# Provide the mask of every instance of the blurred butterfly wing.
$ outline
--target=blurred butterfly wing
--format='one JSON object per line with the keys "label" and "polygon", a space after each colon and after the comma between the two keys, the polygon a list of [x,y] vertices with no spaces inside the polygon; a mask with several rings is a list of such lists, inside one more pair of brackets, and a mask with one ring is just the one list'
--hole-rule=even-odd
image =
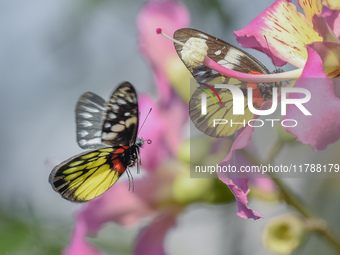
{"label": "blurred butterfly wing", "polygon": [[124,82],[114,91],[107,105],[102,128],[102,134],[101,138],[103,143],[112,146],[134,146],[137,136],[138,126],[138,105],[137,94],[133,86],[128,82]]}
{"label": "blurred butterfly wing", "polygon": [[126,164],[118,159],[125,150],[121,148],[104,148],[85,152],[69,159],[56,166],[52,171],[50,175],[49,180],[54,190],[61,194],[62,197],[73,202],[85,202],[94,198],[102,194],[112,186],[126,169]]}
{"label": "blurred butterfly wing", "polygon": [[[222,101],[222,107],[219,103],[214,104],[220,100],[213,94],[215,101],[209,96],[207,98],[207,115],[201,115],[201,102],[202,90],[198,89],[193,94],[189,103],[189,113],[192,121],[199,130],[213,137],[223,137],[231,135],[236,131],[245,125],[237,124],[230,126],[230,122],[237,123],[242,123],[253,118],[253,114],[248,109],[247,101],[245,101],[245,115],[233,115],[232,95],[228,89],[216,89]],[[174,38],[184,43],[192,37],[200,38],[206,41],[208,48],[208,56],[216,62],[227,68],[241,72],[248,73],[253,72],[266,74],[269,73],[268,69],[256,59],[246,52],[224,41],[210,35],[194,29],[185,28],[177,30],[174,34]],[[232,84],[239,87],[245,92],[248,84],[247,82],[224,76],[213,70],[201,63],[198,67],[189,67],[183,62],[186,66],[193,76],[198,82],[210,85],[219,84]],[[183,46],[175,43],[176,51],[182,60],[181,53]],[[223,120],[220,124],[214,124],[214,119],[221,119],[229,121],[225,125]]]}
{"label": "blurred butterfly wing", "polygon": [[81,148],[86,149],[96,149],[106,147],[106,145],[102,144],[101,138],[102,132],[102,126],[104,118],[106,107],[106,103],[104,99],[97,95],[91,92],[87,92],[82,95],[78,101],[76,108],[76,118],[77,140],[78,144]]}
{"label": "blurred butterfly wing", "polygon": [[[201,97],[203,92],[201,90],[197,89],[192,96],[189,103],[189,113],[192,120],[197,129],[201,131],[210,136],[219,138],[232,135],[236,131],[245,126],[241,123],[246,123],[253,118],[253,114],[249,110],[245,98],[245,115],[233,115],[233,100],[232,95],[229,90],[221,89],[216,89],[216,90],[220,97],[223,104],[223,106],[220,105],[219,100],[215,94],[213,94],[214,100],[208,95],[206,98],[207,111],[206,115],[201,115]],[[233,123],[231,126],[231,120]]]}

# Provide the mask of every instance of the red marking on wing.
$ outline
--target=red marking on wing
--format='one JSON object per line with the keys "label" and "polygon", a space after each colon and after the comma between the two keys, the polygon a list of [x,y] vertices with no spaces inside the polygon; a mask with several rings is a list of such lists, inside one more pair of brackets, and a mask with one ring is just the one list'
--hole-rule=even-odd
{"label": "red marking on wing", "polygon": [[203,83],[201,83],[211,89],[218,98],[220,102],[220,103],[222,107],[222,102],[220,97],[215,89],[211,86],[207,84]]}
{"label": "red marking on wing", "polygon": [[114,168],[120,175],[123,174],[126,169],[126,168],[122,163],[119,158],[116,158],[112,160],[112,165],[113,163]]}
{"label": "red marking on wing", "polygon": [[119,148],[114,152],[114,153],[111,158],[111,161],[113,165],[113,167],[120,175],[123,174],[126,169],[126,168],[122,163],[119,157],[120,155],[118,154],[121,154],[125,152],[129,147],[130,146],[123,146]]}
{"label": "red marking on wing", "polygon": [[250,71],[249,74],[256,74],[261,75],[264,74],[256,71],[255,71]]}
{"label": "red marking on wing", "polygon": [[123,146],[119,148],[113,153],[116,154],[120,154],[125,152],[125,150],[126,150],[130,147],[128,146]]}
{"label": "red marking on wing", "polygon": [[253,105],[254,105],[258,108],[260,108],[263,102],[263,97],[261,92],[256,83],[249,83],[248,82],[247,87],[251,87],[253,92],[252,96],[253,98],[252,97]]}

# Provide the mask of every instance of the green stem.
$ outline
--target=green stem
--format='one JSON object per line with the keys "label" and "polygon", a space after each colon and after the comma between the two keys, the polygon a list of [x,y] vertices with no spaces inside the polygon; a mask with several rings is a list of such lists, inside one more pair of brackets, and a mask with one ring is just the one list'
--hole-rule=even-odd
{"label": "green stem", "polygon": [[277,178],[275,178],[275,174],[273,173],[268,173],[268,174],[272,179],[275,183],[276,185],[279,189],[282,196],[282,199],[289,205],[293,207],[305,217],[308,218],[315,218],[315,215],[311,209],[305,205],[303,201],[294,193],[288,188],[281,179]]}
{"label": "green stem", "polygon": [[[294,208],[302,215],[308,220],[315,222],[321,222],[324,224],[317,224],[312,230],[318,233],[324,237],[332,246],[336,250],[339,255],[340,253],[340,241],[336,235],[332,232],[327,222],[321,218],[317,216],[315,212],[308,206],[280,179],[275,177],[275,173],[268,173],[268,174],[274,182],[278,188],[282,196],[282,199],[289,205]],[[271,150],[267,160],[261,165],[267,165],[272,164],[275,158],[279,153],[285,144],[281,142],[277,142]],[[255,164],[260,165],[261,163],[252,155],[244,150],[243,152],[247,158],[254,162]]]}

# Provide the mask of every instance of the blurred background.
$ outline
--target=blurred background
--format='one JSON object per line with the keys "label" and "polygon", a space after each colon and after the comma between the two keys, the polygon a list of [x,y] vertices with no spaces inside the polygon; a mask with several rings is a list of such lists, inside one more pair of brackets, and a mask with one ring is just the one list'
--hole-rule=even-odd
{"label": "blurred background", "polygon": [[[145,1],[100,0],[16,1],[0,1],[0,68],[1,102],[0,205],[0,254],[18,255],[23,254],[59,254],[70,242],[75,213],[82,206],[66,201],[54,192],[48,182],[48,177],[53,167],[62,161],[81,152],[76,142],[75,123],[75,105],[80,95],[89,90],[107,99],[118,83],[127,80],[134,84],[137,90],[155,96],[155,86],[150,67],[138,52],[136,18]],[[287,211],[286,205],[269,204],[253,200],[250,205],[266,216],[264,220],[243,220],[236,216],[237,207],[234,203],[223,205],[191,205],[177,218],[177,228],[169,231],[165,246],[170,254],[271,254],[262,247],[260,234],[264,225],[271,216],[281,214]],[[191,14],[191,27],[198,29],[237,45],[232,32],[242,28],[274,2],[269,0],[184,0]],[[317,180],[308,180],[308,186],[304,180],[292,179],[289,184],[317,209],[322,204],[323,214],[331,220],[339,213],[338,203],[326,202],[325,197],[333,201],[339,192],[336,184],[325,189],[315,199],[314,195],[326,184]],[[130,254],[133,241],[139,228],[123,228],[113,223],[105,226],[92,242],[109,254]],[[316,241],[314,245],[310,242],[304,249],[295,254],[318,254],[319,250],[331,252],[323,243]],[[271,70],[275,69],[268,57],[255,51],[249,51]]]}

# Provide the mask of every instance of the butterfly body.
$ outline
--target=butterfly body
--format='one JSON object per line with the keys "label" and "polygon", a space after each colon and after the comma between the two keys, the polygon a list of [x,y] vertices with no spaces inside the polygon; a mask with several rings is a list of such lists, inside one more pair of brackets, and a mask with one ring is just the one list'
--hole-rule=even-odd
{"label": "butterfly body", "polygon": [[93,149],[70,158],[55,167],[50,174],[49,180],[54,190],[61,194],[62,197],[74,202],[84,202],[92,199],[102,194],[114,184],[125,171],[136,163],[139,164],[139,152],[144,143],[143,139],[137,138],[138,122],[138,112],[137,95],[133,87],[130,83],[126,82],[120,85],[113,93],[110,99],[107,103],[100,97],[90,92],[83,94],[79,100],[76,109],[77,137],[78,144],[85,149]]}
{"label": "butterfly body", "polygon": [[[207,113],[202,115],[202,93],[204,93],[202,89],[196,89],[191,96],[189,104],[189,114],[192,121],[199,130],[210,136],[217,137],[225,137],[231,135],[244,126],[240,124],[232,126],[224,125],[214,126],[214,119],[225,119],[229,122],[240,123],[247,122],[253,118],[253,114],[249,111],[247,101],[245,101],[245,115],[232,115],[233,107],[233,98],[231,93],[228,89],[222,88],[215,88],[217,94],[207,98]],[[227,68],[240,72],[252,74],[270,74],[269,70],[260,62],[255,58],[246,52],[222,40],[200,31],[194,29],[185,28],[177,30],[174,34],[175,39],[185,44],[190,38],[194,37],[204,40],[208,47],[207,56],[217,63]],[[253,106],[258,109],[264,101],[271,100],[271,93],[272,87],[276,85],[272,83],[252,83],[225,76],[209,68],[202,63],[196,67],[189,66],[182,58],[183,45],[175,44],[176,51],[201,88],[208,89],[204,84],[214,87],[215,84],[228,84],[237,86],[241,89],[246,99],[247,90],[250,86],[253,90]],[[216,104],[220,98],[223,105]]]}

